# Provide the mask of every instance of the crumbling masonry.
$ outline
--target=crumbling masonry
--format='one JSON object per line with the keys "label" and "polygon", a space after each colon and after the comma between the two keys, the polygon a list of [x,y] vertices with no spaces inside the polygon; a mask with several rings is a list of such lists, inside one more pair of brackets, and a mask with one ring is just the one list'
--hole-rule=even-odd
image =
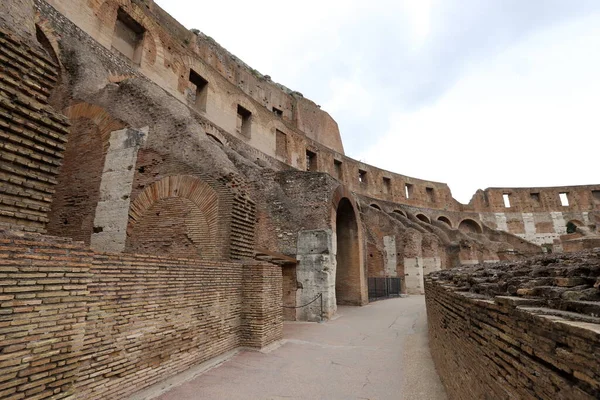
{"label": "crumbling masonry", "polygon": [[[396,174],[346,157],[336,121],[311,101],[255,71],[200,32],[187,30],[151,0],[3,0],[0,10],[0,341],[0,399],[120,399],[199,363],[240,347],[262,348],[282,337],[282,319],[315,321],[335,315],[337,304],[364,305],[369,301],[368,278],[401,278],[403,293],[428,294],[435,357],[441,372],[469,368],[450,353],[456,350],[446,328],[467,330],[461,319],[465,299],[426,273],[467,265],[504,265],[544,253],[570,253],[599,247],[600,186],[521,189],[497,188],[478,191],[468,205],[454,201],[447,185]],[[572,368],[557,374],[581,396],[597,394],[597,374]],[[472,303],[480,314],[496,308],[500,315],[514,317],[513,299]],[[553,341],[578,355],[580,342]],[[510,343],[508,327],[498,326],[493,333]],[[301,309],[286,308],[308,303],[320,295],[323,301]],[[548,350],[530,363],[547,362],[552,353]],[[471,342],[469,349],[478,358],[481,351]],[[443,316],[451,311],[456,318],[447,323]]]}

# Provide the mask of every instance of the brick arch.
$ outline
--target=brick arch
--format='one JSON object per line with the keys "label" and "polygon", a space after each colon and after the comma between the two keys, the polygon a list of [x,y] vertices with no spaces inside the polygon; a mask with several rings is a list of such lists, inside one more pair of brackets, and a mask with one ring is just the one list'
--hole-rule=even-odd
{"label": "brick arch", "polygon": [[458,228],[461,231],[465,233],[477,233],[479,234],[483,232],[481,225],[472,219],[466,218],[468,219],[464,219],[459,223]]}
{"label": "brick arch", "polygon": [[149,210],[159,202],[165,199],[185,199],[193,205],[189,210],[189,217],[185,220],[188,236],[192,242],[202,250],[202,256],[208,258],[214,258],[218,257],[216,249],[216,239],[218,231],[219,213],[219,197],[217,193],[210,185],[196,177],[184,175],[185,176],[170,176],[154,183],[144,189],[131,204],[129,214],[129,222],[127,232],[129,238],[133,235],[136,225],[146,217]]}
{"label": "brick arch", "polygon": [[111,117],[107,111],[100,107],[86,103],[78,103],[64,109],[63,113],[69,120],[71,124],[67,142],[50,213],[48,232],[53,235],[67,237],[90,244],[96,210],[100,197],[100,188],[106,153],[108,149],[111,132],[126,127],[124,123]]}
{"label": "brick arch", "polygon": [[63,110],[63,114],[71,121],[79,119],[87,119],[98,128],[98,132],[100,136],[103,146],[103,151],[106,152],[108,148],[111,132],[120,130],[126,127],[125,123],[114,118],[103,108],[99,106],[83,102],[69,106]]}
{"label": "brick arch", "polygon": [[448,227],[452,228],[452,224],[451,220],[447,217],[442,215],[437,218],[437,221],[439,221],[444,223],[449,226]]}
{"label": "brick arch", "polygon": [[[43,35],[43,39],[48,43],[40,43],[49,54],[53,61],[55,61],[60,67],[60,49],[57,38],[58,36],[52,27],[48,20],[42,18],[38,11],[36,12],[35,19],[36,33],[36,37],[38,36],[38,32]],[[39,37],[38,40],[39,43]]]}

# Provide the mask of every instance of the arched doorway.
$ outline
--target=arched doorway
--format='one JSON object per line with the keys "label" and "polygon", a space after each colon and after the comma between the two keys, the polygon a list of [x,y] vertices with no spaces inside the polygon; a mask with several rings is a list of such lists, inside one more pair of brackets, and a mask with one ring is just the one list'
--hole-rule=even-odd
{"label": "arched doorway", "polygon": [[336,215],[336,231],[337,243],[335,285],[336,295],[336,303],[342,305],[362,305],[361,297],[360,260],[358,223],[354,209],[350,200],[346,198],[342,198],[338,204]]}

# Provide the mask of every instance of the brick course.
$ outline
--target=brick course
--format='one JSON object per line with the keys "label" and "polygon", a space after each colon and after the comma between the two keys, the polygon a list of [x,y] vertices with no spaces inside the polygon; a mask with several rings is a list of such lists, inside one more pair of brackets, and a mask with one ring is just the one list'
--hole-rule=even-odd
{"label": "brick course", "polygon": [[0,231],[0,272],[3,276],[0,292],[0,335],[3,339],[0,357],[0,399],[17,398],[122,399],[139,390],[218,355],[241,346],[261,348],[282,337],[281,284],[281,267],[258,263],[248,264],[135,255],[101,254],[91,252],[80,243],[46,236]]}

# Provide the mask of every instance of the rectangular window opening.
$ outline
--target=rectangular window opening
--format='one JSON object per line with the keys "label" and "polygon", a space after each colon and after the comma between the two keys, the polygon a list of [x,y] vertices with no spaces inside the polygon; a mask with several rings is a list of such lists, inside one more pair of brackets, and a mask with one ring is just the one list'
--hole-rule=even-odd
{"label": "rectangular window opening", "polygon": [[413,191],[413,185],[411,184],[405,184],[405,195],[406,199],[410,199],[412,197]]}
{"label": "rectangular window opening", "polygon": [[238,105],[237,110],[237,121],[236,128],[237,132],[247,137],[251,137],[251,123],[252,113],[240,105]]}
{"label": "rectangular window opening", "polygon": [[145,31],[144,27],[137,22],[123,10],[120,7],[117,12],[117,19],[116,19],[112,42],[112,48],[128,58],[137,65],[140,65],[143,51],[143,40]]}
{"label": "rectangular window opening", "polygon": [[385,194],[387,194],[391,193],[391,179],[387,177],[383,177],[383,189]]}
{"label": "rectangular window opening", "polygon": [[568,192],[563,192],[563,193],[559,193],[559,195],[560,201],[562,206],[569,206]]}
{"label": "rectangular window opening", "polygon": [[316,171],[317,169],[317,154],[309,150],[306,150],[306,170],[309,171]]}
{"label": "rectangular window opening", "polygon": [[195,108],[201,111],[206,111],[206,106],[208,94],[208,81],[198,74],[194,70],[190,69],[189,81],[196,87],[194,98],[194,102]]}
{"label": "rectangular window opening", "polygon": [[360,183],[365,184],[367,183],[367,171],[359,169],[358,179]]}
{"label": "rectangular window opening", "polygon": [[503,198],[504,206],[505,208],[509,208],[511,207],[510,198],[510,194],[505,194],[507,193],[503,194]]}
{"label": "rectangular window opening", "polygon": [[283,132],[277,129],[276,130],[276,156],[285,159],[286,161],[288,156],[287,143],[287,135]]}
{"label": "rectangular window opening", "polygon": [[427,187],[426,190],[427,197],[429,202],[434,203],[435,201],[435,196],[434,189],[430,187]]}
{"label": "rectangular window opening", "polygon": [[538,193],[530,193],[530,196],[533,201],[537,204],[541,203],[540,202],[540,194]]}
{"label": "rectangular window opening", "polygon": [[336,160],[334,158],[334,166],[336,177],[341,180],[343,176],[342,163],[342,161]]}
{"label": "rectangular window opening", "polygon": [[283,111],[275,107],[272,107],[272,110],[275,115],[279,117],[282,117],[283,115]]}
{"label": "rectangular window opening", "polygon": [[593,190],[592,193],[592,197],[594,202],[596,203],[600,203],[600,190]]}

